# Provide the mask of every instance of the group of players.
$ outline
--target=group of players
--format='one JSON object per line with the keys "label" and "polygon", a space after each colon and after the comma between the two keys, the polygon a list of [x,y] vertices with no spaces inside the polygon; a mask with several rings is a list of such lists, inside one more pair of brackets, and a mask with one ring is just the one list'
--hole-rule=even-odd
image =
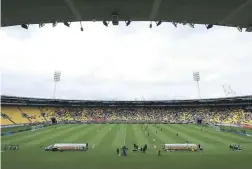
{"label": "group of players", "polygon": [[138,145],[134,143],[133,146],[133,150],[131,151],[135,152],[139,151],[145,153],[147,149],[147,144],[146,144],[142,147],[138,148],[140,147]]}
{"label": "group of players", "polygon": [[[133,146],[133,150],[131,151],[136,152],[141,152],[145,153],[147,149],[147,144],[146,144],[142,147],[140,149],[138,145],[134,143]],[[125,145],[121,148],[121,152],[119,148],[117,148],[116,153],[120,156],[127,156],[126,150],[127,152],[128,149]]]}
{"label": "group of players", "polygon": [[[133,146],[133,150],[131,151],[136,152],[141,152],[145,153],[147,149],[147,144],[146,144],[142,147],[140,147],[136,144],[134,142]],[[127,150],[129,149],[125,147],[127,146],[123,146],[121,149],[121,154],[120,151],[117,147],[117,154],[120,156],[127,156],[126,150]],[[238,145],[230,145],[229,148],[231,150],[241,150],[239,143]],[[149,137],[150,135],[148,131],[148,125],[146,125],[143,127],[142,128]],[[197,146],[197,150],[203,151],[203,149],[202,145],[198,144]],[[158,153],[158,156],[162,155],[161,154],[161,150],[160,150],[155,146],[154,146]],[[162,131],[162,128],[158,127],[160,126],[155,126],[161,131]],[[190,141],[186,140],[186,143],[189,144],[189,142]],[[176,136],[179,136],[179,133],[176,133]],[[158,134],[158,132],[156,129],[156,134]],[[200,130],[203,131],[202,127]],[[155,142],[155,139],[152,140]]]}
{"label": "group of players", "polygon": [[240,144],[236,144],[238,145],[229,145],[229,149],[232,150],[241,151],[241,149]]}
{"label": "group of players", "polygon": [[19,145],[11,145],[7,146],[5,143],[4,147],[4,151],[9,150],[19,150]]}

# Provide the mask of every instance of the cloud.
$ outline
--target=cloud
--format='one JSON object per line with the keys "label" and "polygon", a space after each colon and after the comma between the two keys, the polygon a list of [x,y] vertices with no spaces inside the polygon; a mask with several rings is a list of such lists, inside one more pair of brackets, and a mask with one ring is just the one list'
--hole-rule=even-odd
{"label": "cloud", "polygon": [[202,98],[217,97],[223,97],[224,93],[222,88],[222,84],[231,85],[238,95],[245,95],[252,94],[252,81],[250,77],[252,73],[252,33],[241,33],[233,28],[217,27],[207,30],[202,26],[197,25],[195,29],[181,25],[176,29],[171,24],[165,23],[158,27],[148,28],[148,22],[132,23],[128,28],[123,24],[117,27],[111,26],[107,28],[98,22],[93,23],[89,22],[83,24],[84,32],[80,31],[79,23],[72,23],[70,29],[59,23],[55,29],[49,24],[39,30],[37,25],[30,26],[28,31],[17,27],[1,28],[0,33],[0,68],[2,75],[2,93],[12,95],[51,98],[54,89],[53,74],[54,70],[60,70],[62,74],[61,80],[57,87],[57,97],[61,98],[82,99],[104,99],[131,100],[137,98],[154,99],[198,98],[196,85],[192,78],[192,73],[199,70],[201,77],[200,86]]}

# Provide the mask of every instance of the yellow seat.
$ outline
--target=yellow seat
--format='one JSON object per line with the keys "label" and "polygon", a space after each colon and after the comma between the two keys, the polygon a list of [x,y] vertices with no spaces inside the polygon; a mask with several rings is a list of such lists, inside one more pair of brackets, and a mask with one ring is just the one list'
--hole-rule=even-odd
{"label": "yellow seat", "polygon": [[17,124],[19,124],[30,123],[28,119],[22,116],[22,115],[19,109],[17,108],[19,107],[9,106],[3,106],[2,109],[2,113],[3,113],[9,116],[11,120],[15,122]]}
{"label": "yellow seat", "polygon": [[1,124],[0,125],[7,125],[14,124],[8,119],[4,119],[6,118],[1,117]]}
{"label": "yellow seat", "polygon": [[33,122],[43,122],[44,120],[44,119],[40,114],[40,110],[36,107],[20,107],[20,109],[30,117],[32,117],[29,119]]}

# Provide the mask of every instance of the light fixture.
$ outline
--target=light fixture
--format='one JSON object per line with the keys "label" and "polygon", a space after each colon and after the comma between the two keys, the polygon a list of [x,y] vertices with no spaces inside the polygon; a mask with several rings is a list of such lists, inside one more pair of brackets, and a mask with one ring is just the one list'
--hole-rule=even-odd
{"label": "light fixture", "polygon": [[152,27],[152,21],[149,26],[150,30]]}
{"label": "light fixture", "polygon": [[117,13],[113,13],[112,16],[112,24],[116,26],[117,25],[119,25],[119,18]]}
{"label": "light fixture", "polygon": [[56,21],[51,24],[53,25],[51,26],[56,27],[57,23],[57,21]]}
{"label": "light fixture", "polygon": [[44,23],[40,23],[39,26],[39,28],[41,28],[45,26],[45,24]]}
{"label": "light fixture", "polygon": [[242,32],[242,27],[238,26],[237,27],[238,31]]}
{"label": "light fixture", "polygon": [[129,26],[131,22],[131,20],[127,20],[129,21],[124,21],[126,22],[126,26]]}
{"label": "light fixture", "polygon": [[25,29],[28,29],[28,25],[26,24],[21,24],[21,27]]}
{"label": "light fixture", "polygon": [[82,23],[80,21],[80,26],[81,26],[80,30],[83,31],[84,30],[82,26]]}
{"label": "light fixture", "polygon": [[177,27],[177,23],[173,22],[171,23],[175,26],[173,27]]}
{"label": "light fixture", "polygon": [[248,32],[252,32],[252,26],[251,24],[248,28],[247,27],[245,31]]}
{"label": "light fixture", "polygon": [[108,22],[104,20],[103,23],[107,28],[108,26]]}
{"label": "light fixture", "polygon": [[157,27],[158,26],[162,24],[162,23],[161,19],[160,21],[156,22]]}
{"label": "light fixture", "polygon": [[208,29],[210,29],[214,26],[211,24],[210,24],[206,25],[207,30]]}
{"label": "light fixture", "polygon": [[72,23],[64,22],[63,22],[65,26],[70,27],[70,24]]}

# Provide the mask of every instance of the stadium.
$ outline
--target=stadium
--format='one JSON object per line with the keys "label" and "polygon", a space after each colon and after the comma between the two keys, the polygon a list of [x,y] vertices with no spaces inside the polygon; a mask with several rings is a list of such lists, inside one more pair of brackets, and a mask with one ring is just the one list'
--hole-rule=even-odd
{"label": "stadium", "polygon": [[[251,111],[252,101],[252,96],[219,99],[197,100],[143,101],[88,101],[43,99],[2,96],[1,124],[2,126],[2,168],[15,168],[21,166],[27,168],[45,168],[68,168],[70,167],[81,168],[85,166],[89,168],[137,168],[141,167],[148,168],[164,168],[167,164],[173,168],[208,168],[221,166],[223,168],[249,168],[251,164],[250,159],[252,151],[252,115]],[[64,152],[69,149],[59,149],[60,153],[44,151],[46,147],[58,144],[73,144],[76,143],[83,143],[88,144],[86,151],[70,152]],[[121,149],[125,145],[127,149],[125,158],[121,157]],[[9,145],[18,145],[18,150],[8,149]],[[195,151],[185,146],[192,144],[196,145]],[[241,146],[236,149],[228,146]],[[146,144],[148,149],[141,150]],[[201,150],[197,149],[197,145],[201,145]],[[115,152],[118,148],[120,153]],[[183,164],[180,163],[183,158]],[[7,144],[7,149],[4,149]]]}
{"label": "stadium", "polygon": [[1,0],[0,36],[1,110],[1,168],[6,169],[67,169],[71,168],[78,169],[86,168],[91,169],[151,169],[155,168],[190,169],[251,169],[252,145],[252,117],[251,64],[252,0],[246,0],[123,0],[15,0]]}

